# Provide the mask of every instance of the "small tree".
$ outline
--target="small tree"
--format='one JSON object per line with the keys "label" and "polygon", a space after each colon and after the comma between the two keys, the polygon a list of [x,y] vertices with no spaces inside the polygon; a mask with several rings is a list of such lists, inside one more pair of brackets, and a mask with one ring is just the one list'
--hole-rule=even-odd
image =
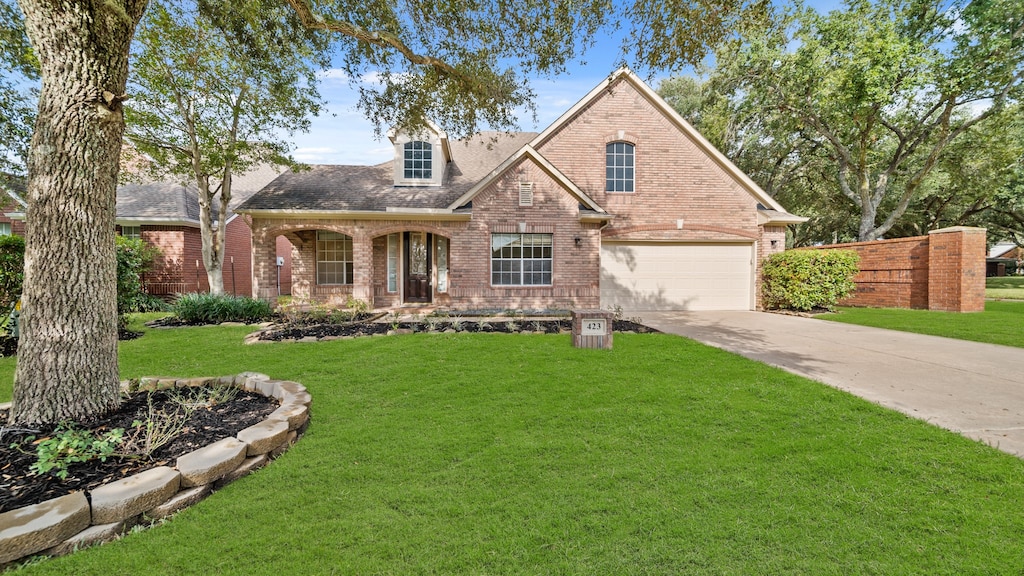
{"label": "small tree", "polygon": [[853,278],[858,272],[859,255],[853,250],[792,250],[772,255],[765,262],[762,269],[762,303],[765,309],[788,309],[805,311],[817,308],[833,309],[839,301],[849,296],[855,288]]}
{"label": "small tree", "polygon": [[[280,135],[309,129],[311,116],[319,114],[322,104],[317,89],[317,69],[329,65],[329,48],[324,35],[298,27],[264,27],[244,30],[249,45],[200,16],[195,5],[174,0],[152,1],[136,35],[129,88],[133,98],[126,102],[126,136],[137,151],[147,156],[150,176],[162,179],[170,177],[193,183],[197,188],[203,261],[212,294],[222,294],[226,223],[230,215],[233,177],[264,163],[279,165],[294,164],[287,155],[288,145]],[[290,10],[287,6],[267,7],[262,16],[269,21],[286,16]]]}

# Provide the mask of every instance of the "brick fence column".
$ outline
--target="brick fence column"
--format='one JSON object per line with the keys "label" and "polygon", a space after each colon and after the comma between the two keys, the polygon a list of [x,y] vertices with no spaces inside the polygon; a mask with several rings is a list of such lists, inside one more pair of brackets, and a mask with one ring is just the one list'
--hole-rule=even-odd
{"label": "brick fence column", "polygon": [[938,310],[960,312],[979,312],[984,310],[985,292],[986,230],[982,228],[960,227],[952,227],[929,232],[928,306],[928,310]]}

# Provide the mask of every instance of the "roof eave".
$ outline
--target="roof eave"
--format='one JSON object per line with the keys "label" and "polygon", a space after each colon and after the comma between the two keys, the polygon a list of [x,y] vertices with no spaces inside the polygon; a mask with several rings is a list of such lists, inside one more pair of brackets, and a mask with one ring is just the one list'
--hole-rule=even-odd
{"label": "roof eave", "polygon": [[795,215],[787,213],[775,214],[767,214],[762,211],[758,211],[758,225],[787,225],[804,223],[810,220],[810,218]]}
{"label": "roof eave", "polygon": [[390,207],[384,211],[350,210],[311,210],[289,209],[238,209],[236,213],[262,218],[276,218],[293,220],[302,219],[342,219],[365,220],[396,220],[468,221],[472,218],[472,214],[465,212],[456,213],[445,209],[426,209]]}

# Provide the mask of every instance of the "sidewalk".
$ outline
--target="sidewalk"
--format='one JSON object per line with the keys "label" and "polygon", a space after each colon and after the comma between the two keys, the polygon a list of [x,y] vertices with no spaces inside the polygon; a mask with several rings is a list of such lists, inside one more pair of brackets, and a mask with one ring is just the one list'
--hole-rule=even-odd
{"label": "sidewalk", "polygon": [[1011,454],[1024,458],[1024,349],[872,328],[801,317],[758,312],[646,312],[626,314],[642,317],[646,324],[667,333],[677,334],[760,361],[841,389],[871,401],[981,441]]}

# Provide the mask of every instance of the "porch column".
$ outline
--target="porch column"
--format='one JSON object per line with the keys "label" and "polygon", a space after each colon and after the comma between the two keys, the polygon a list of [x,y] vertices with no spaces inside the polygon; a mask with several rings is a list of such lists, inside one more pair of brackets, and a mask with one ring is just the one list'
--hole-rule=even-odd
{"label": "porch column", "polygon": [[373,306],[373,293],[372,289],[373,269],[373,252],[372,239],[369,234],[364,233],[353,236],[353,289],[352,298],[364,301]]}
{"label": "porch column", "polygon": [[252,297],[272,302],[276,301],[277,296],[276,289],[276,237],[270,235],[255,222],[253,224],[252,247]]}

